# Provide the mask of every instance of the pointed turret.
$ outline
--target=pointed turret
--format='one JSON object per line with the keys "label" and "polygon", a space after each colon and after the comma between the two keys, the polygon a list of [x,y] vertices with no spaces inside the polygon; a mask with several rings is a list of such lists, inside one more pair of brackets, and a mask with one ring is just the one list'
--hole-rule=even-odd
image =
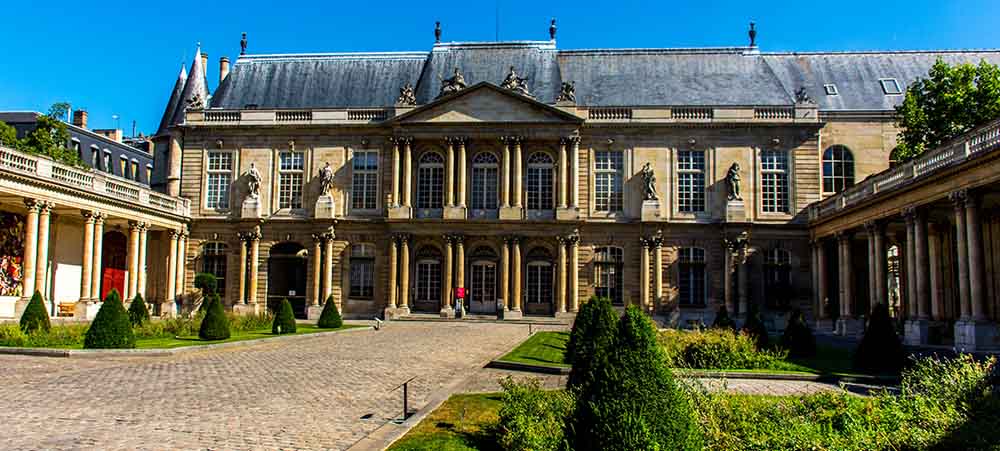
{"label": "pointed turret", "polygon": [[172,120],[178,108],[185,86],[188,76],[186,68],[182,63],[181,68],[162,117],[156,135],[160,135],[166,132],[168,128],[174,124]]}
{"label": "pointed turret", "polygon": [[188,75],[178,106],[173,116],[172,124],[178,124],[183,122],[185,111],[189,109],[204,109],[208,104],[208,91],[205,80],[205,70],[200,48],[200,45],[197,50],[193,61],[191,70]]}

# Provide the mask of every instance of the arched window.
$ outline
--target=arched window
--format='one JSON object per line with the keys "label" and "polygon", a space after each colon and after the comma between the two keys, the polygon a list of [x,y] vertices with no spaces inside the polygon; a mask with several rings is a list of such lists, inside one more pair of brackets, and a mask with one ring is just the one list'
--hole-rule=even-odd
{"label": "arched window", "polygon": [[679,277],[679,305],[704,305],[706,298],[705,261],[705,253],[704,249],[695,247],[684,247],[679,249],[679,263],[678,267]]}
{"label": "arched window", "polygon": [[431,246],[425,246],[417,255],[416,267],[415,300],[419,302],[440,301],[441,295],[441,253],[435,248]]}
{"label": "arched window", "polygon": [[216,277],[217,281],[216,293],[223,297],[225,293],[225,284],[227,269],[226,253],[227,247],[226,243],[214,242],[207,242],[202,247],[202,272],[212,274]]}
{"label": "arched window", "polygon": [[483,152],[478,154],[473,158],[472,162],[471,197],[470,202],[472,210],[493,210],[497,209],[498,190],[498,169],[499,165],[497,157],[493,153]]}
{"label": "arched window", "polygon": [[552,255],[545,249],[537,246],[527,254],[526,279],[526,308],[528,313],[550,313],[553,299],[553,274]]}
{"label": "arched window", "polygon": [[350,263],[350,297],[356,299],[372,299],[373,295],[374,285],[375,249],[374,245],[362,243],[351,245]]}
{"label": "arched window", "polygon": [[764,278],[765,298],[768,307],[776,309],[788,309],[791,298],[791,256],[789,251],[783,249],[775,248],[766,252],[764,266]]}
{"label": "arched window", "polygon": [[547,154],[543,152],[535,152],[529,156],[527,163],[527,208],[530,210],[551,210],[553,207],[553,159]]}
{"label": "arched window", "polygon": [[619,305],[623,304],[623,280],[622,275],[624,258],[623,257],[623,249],[619,247],[605,246],[595,248],[594,264],[595,266],[595,278],[596,282],[595,293],[598,297],[606,297],[610,299],[614,305]]}
{"label": "arched window", "polygon": [[418,170],[418,186],[417,207],[424,209],[441,209],[443,204],[443,185],[444,161],[441,155],[435,152],[425,152],[420,159]]}
{"label": "arched window", "polygon": [[833,145],[825,150],[823,156],[823,191],[831,193],[840,192],[854,184],[854,162],[852,153],[846,146],[840,145]]}

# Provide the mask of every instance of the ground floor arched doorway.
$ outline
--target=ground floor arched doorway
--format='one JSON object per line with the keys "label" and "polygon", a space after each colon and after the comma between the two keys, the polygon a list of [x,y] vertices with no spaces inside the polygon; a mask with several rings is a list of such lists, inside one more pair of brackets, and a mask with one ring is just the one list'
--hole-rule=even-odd
{"label": "ground floor arched doorway", "polygon": [[101,287],[100,291],[102,300],[106,297],[112,289],[117,290],[120,296],[124,296],[125,279],[126,275],[127,243],[127,238],[123,233],[116,231],[111,231],[104,234],[102,241],[102,258]]}
{"label": "ground floor arched doorway", "polygon": [[496,313],[496,303],[497,271],[496,254],[490,247],[482,246],[474,250],[470,255],[469,278],[468,283],[469,309],[470,313]]}
{"label": "ground floor arched doorway", "polygon": [[297,243],[291,242],[282,242],[271,247],[268,263],[267,290],[267,303],[269,311],[275,312],[283,299],[288,299],[291,304],[296,318],[301,319],[306,319],[306,293],[308,258],[308,254],[304,247]]}
{"label": "ground floor arched doorway", "polygon": [[527,263],[525,267],[525,273],[524,314],[551,315],[554,311],[553,301],[554,297],[554,292],[553,288],[554,280],[553,260],[551,255],[546,249],[538,247],[530,251],[527,255]]}

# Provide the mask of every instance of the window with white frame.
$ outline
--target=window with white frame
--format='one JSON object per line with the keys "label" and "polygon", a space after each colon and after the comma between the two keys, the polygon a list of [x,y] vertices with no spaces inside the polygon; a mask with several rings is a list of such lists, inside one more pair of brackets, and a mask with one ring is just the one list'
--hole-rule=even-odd
{"label": "window with white frame", "polygon": [[473,210],[495,210],[498,206],[498,159],[494,154],[487,152],[478,153],[473,159],[472,164],[472,171],[470,205]]}
{"label": "window with white frame", "polygon": [[105,148],[102,155],[102,161],[103,167],[102,169],[106,172],[113,175],[112,155],[110,151]]}
{"label": "window with white frame", "polygon": [[120,155],[119,162],[119,173],[121,177],[125,178],[129,178],[127,170],[128,158],[124,155]]}
{"label": "window with white frame", "polygon": [[212,209],[229,209],[229,189],[231,182],[233,166],[233,156],[232,152],[208,152],[208,156],[206,187],[206,207]]}
{"label": "window with white frame", "polygon": [[553,207],[553,174],[554,162],[551,156],[543,152],[535,152],[529,156],[527,163],[527,208],[530,210],[551,210]]}
{"label": "window with white frame", "polygon": [[421,157],[418,168],[417,207],[423,209],[438,209],[442,208],[443,202],[443,186],[444,160],[442,156],[435,152],[426,152]]}
{"label": "window with white frame", "polygon": [[691,247],[684,247],[679,249],[679,281],[678,286],[679,290],[679,305],[705,305],[706,295],[705,252],[703,248]]}
{"label": "window with white frame", "polygon": [[762,211],[766,213],[790,213],[789,178],[788,152],[777,150],[762,150],[761,155],[761,199]]}
{"label": "window with white frame", "polygon": [[138,160],[133,158],[130,163],[130,177],[132,180],[139,181],[138,162]]}
{"label": "window with white frame", "polygon": [[90,161],[91,163],[91,167],[96,170],[101,170],[100,162],[100,158],[101,152],[99,147],[95,145],[91,145],[90,150],[91,148],[91,157]]}
{"label": "window with white frame", "polygon": [[202,272],[214,275],[217,283],[215,292],[224,298],[225,293],[227,268],[227,244],[219,242],[206,242],[202,248]]}
{"label": "window with white frame", "polygon": [[78,155],[79,159],[82,161],[86,161],[85,155],[84,155],[81,143],[78,138],[71,138],[71,142],[72,148],[74,153]]}
{"label": "window with white frame", "polygon": [[622,175],[624,154],[619,151],[596,151],[595,156],[595,210],[602,212],[615,212],[623,210],[623,196]]}
{"label": "window with white frame", "polygon": [[840,145],[833,145],[824,151],[822,163],[823,167],[823,191],[829,193],[840,192],[854,185],[854,162],[852,153],[846,146]]}
{"label": "window with white frame", "polygon": [[677,190],[678,202],[678,211],[688,213],[703,212],[705,208],[705,152],[701,150],[679,150],[678,155],[678,186]]}
{"label": "window with white frame", "polygon": [[595,295],[599,297],[605,297],[611,300],[612,304],[617,305],[623,304],[623,249],[619,247],[607,246],[595,248],[594,261],[595,278],[596,284],[595,291]]}
{"label": "window with white frame", "polygon": [[883,91],[885,95],[903,95],[903,90],[900,84],[897,79],[893,78],[884,78],[879,80]]}
{"label": "window with white frame", "polygon": [[278,205],[280,209],[298,209],[302,208],[302,192],[304,176],[304,153],[292,151],[279,152],[279,168]]}
{"label": "window with white frame", "polygon": [[378,186],[378,153],[372,149],[367,151],[355,151],[352,158],[352,209],[357,210],[374,210],[377,208]]}
{"label": "window with white frame", "polygon": [[356,244],[351,246],[350,267],[350,297],[357,299],[373,299],[375,269],[375,247],[371,244]]}
{"label": "window with white frame", "polygon": [[775,248],[767,251],[764,260],[764,277],[765,299],[768,307],[774,309],[785,309],[789,308],[791,299],[791,255],[789,251],[783,249]]}

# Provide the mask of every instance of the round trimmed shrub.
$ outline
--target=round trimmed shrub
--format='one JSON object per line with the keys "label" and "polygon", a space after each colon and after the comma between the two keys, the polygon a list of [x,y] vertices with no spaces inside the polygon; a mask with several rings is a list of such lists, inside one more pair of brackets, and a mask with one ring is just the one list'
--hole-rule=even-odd
{"label": "round trimmed shrub", "polygon": [[804,316],[801,310],[796,308],[790,313],[790,317],[786,328],[781,338],[781,346],[789,351],[789,356],[794,357],[807,357],[815,355],[816,349],[816,340],[811,330],[807,324]]}
{"label": "round trimmed shrub", "polygon": [[735,330],[737,329],[735,321],[729,316],[728,310],[725,305],[720,306],[720,307],[712,325],[712,328],[719,329],[728,329]]}
{"label": "round trimmed shrub", "polygon": [[760,317],[759,311],[754,306],[750,306],[746,322],[741,330],[744,333],[752,337],[758,350],[766,348],[768,346],[769,340],[767,329]]}
{"label": "round trimmed shrub", "polygon": [[197,273],[193,282],[195,287],[201,290],[202,294],[205,296],[215,292],[217,288],[217,278],[212,273]]}
{"label": "round trimmed shrub", "polygon": [[644,450],[702,450],[702,437],[687,396],[673,377],[657,339],[657,333],[649,317],[636,306],[628,306],[618,325],[614,341],[614,352],[609,352],[607,358],[596,361],[595,372],[602,376],[579,392],[571,430],[574,434],[570,442],[575,450],[598,450],[621,451]]}
{"label": "round trimmed shrub", "polygon": [[134,327],[140,326],[150,320],[150,314],[147,305],[140,293],[136,295],[128,309],[128,313],[131,325]]}
{"label": "round trimmed shrub", "polygon": [[41,294],[36,291],[31,298],[20,318],[20,329],[26,334],[32,333],[37,331],[48,332],[51,327],[50,319],[46,311],[44,302]]}
{"label": "round trimmed shrub", "polygon": [[881,373],[895,373],[901,370],[905,361],[905,353],[889,314],[886,304],[877,304],[873,309],[863,337],[856,350],[854,358],[854,365],[857,370]]}
{"label": "round trimmed shrub", "polygon": [[211,295],[209,300],[205,315],[201,323],[199,331],[199,337],[203,340],[224,340],[230,338],[230,326],[228,318],[225,313],[220,297],[217,295]]}
{"label": "round trimmed shrub", "polygon": [[330,295],[326,301],[320,317],[317,323],[317,328],[338,328],[343,326],[343,320],[332,295]]}
{"label": "round trimmed shrub", "polygon": [[129,317],[122,303],[120,296],[116,290],[112,290],[105,298],[101,307],[86,334],[84,342],[84,349],[135,348],[135,338]]}
{"label": "round trimmed shrub", "polygon": [[581,390],[601,376],[597,372],[596,363],[605,358],[612,346],[617,328],[618,316],[609,299],[601,297],[593,297],[587,302],[590,308],[581,310],[578,314],[570,340],[573,350],[571,371],[567,383],[567,388],[573,390]]}
{"label": "round trimmed shrub", "polygon": [[272,334],[287,334],[296,332],[296,323],[291,304],[287,299],[283,299],[277,310],[272,326]]}

